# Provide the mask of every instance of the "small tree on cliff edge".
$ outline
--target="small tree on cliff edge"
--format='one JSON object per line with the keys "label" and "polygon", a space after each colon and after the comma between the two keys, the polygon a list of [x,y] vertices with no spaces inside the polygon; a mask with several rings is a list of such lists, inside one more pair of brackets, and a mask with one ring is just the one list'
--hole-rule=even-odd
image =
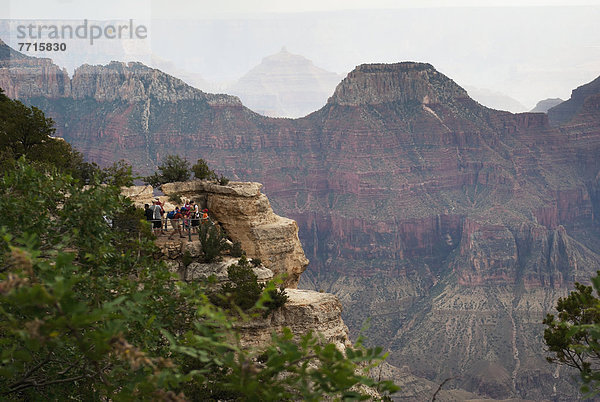
{"label": "small tree on cliff edge", "polygon": [[192,170],[196,178],[202,180],[216,180],[217,176],[215,172],[211,170],[205,160],[201,159],[198,159],[197,163],[192,166]]}
{"label": "small tree on cliff edge", "polygon": [[190,168],[190,163],[185,159],[177,155],[167,155],[158,167],[158,172],[144,178],[144,182],[155,187],[165,183],[185,181],[189,179],[191,173]]}
{"label": "small tree on cliff edge", "polygon": [[600,295],[600,270],[596,276],[591,278],[592,286],[586,286],[579,283],[575,283],[576,290],[571,292],[567,298],[559,298],[557,305],[558,318],[549,313],[543,322],[547,327],[544,332],[544,339],[549,351],[553,352],[555,356],[546,358],[549,362],[568,366],[577,369],[580,373],[583,384],[580,390],[590,396],[598,394],[600,390],[600,300],[596,295]]}

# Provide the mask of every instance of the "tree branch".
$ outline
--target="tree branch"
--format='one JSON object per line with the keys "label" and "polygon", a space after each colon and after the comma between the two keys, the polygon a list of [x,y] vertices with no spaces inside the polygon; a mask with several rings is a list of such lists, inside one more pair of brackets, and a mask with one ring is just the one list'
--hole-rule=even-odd
{"label": "tree branch", "polygon": [[27,388],[36,387],[42,387],[55,384],[62,383],[77,381],[86,377],[91,377],[88,375],[81,375],[79,376],[54,380],[38,383],[32,380],[22,384],[16,388],[5,392],[1,395],[8,395],[12,393],[20,391]]}

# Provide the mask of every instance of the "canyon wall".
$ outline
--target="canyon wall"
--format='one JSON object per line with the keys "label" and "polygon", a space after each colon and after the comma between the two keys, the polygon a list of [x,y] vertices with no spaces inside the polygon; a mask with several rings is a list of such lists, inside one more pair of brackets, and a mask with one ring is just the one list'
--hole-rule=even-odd
{"label": "canyon wall", "polygon": [[300,239],[311,263],[300,279],[300,287],[324,290],[338,295],[344,307],[343,317],[355,337],[369,316],[372,321],[367,333],[374,343],[387,345],[393,363],[436,382],[450,375],[457,377],[452,386],[495,397],[570,399],[575,391],[567,372],[544,363],[541,319],[577,280],[585,282],[600,266],[600,158],[599,97],[590,91],[568,123],[555,128],[551,112],[514,114],[487,109],[468,97],[465,91],[430,65],[418,63],[360,65],[341,82],[324,108],[301,119],[270,119],[249,111],[235,97],[205,94],[155,70],[136,65],[85,66],[76,72],[69,91],[61,95],[17,92],[20,98],[40,107],[56,120],[57,133],[101,165],[123,158],[146,174],[167,154],[178,154],[193,162],[200,157],[229,178],[261,181],[275,211],[298,221]]}

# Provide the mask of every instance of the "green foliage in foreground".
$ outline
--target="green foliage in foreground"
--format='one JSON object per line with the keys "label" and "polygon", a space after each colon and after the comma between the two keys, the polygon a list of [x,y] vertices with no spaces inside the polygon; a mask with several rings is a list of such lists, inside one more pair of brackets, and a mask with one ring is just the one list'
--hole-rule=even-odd
{"label": "green foliage in foreground", "polygon": [[586,286],[579,283],[575,283],[576,290],[571,292],[567,298],[560,298],[557,304],[558,318],[549,313],[543,322],[547,327],[544,332],[544,339],[549,351],[554,353],[554,356],[546,358],[549,362],[573,367],[580,372],[582,383],[581,391],[588,397],[597,395],[600,391],[600,298],[600,275],[591,278],[592,286]]}
{"label": "green foliage in foreground", "polygon": [[[380,389],[384,395],[397,389],[392,383],[374,381],[366,375],[368,369],[382,360],[381,349],[364,349],[359,344],[342,352],[313,334],[306,334],[297,343],[289,330],[273,337],[271,345],[263,349],[241,347],[234,319],[211,304],[199,284],[179,282],[153,255],[156,251],[148,224],[142,220],[125,219],[133,213],[131,203],[119,194],[119,188],[94,184],[83,189],[71,176],[51,170],[41,172],[22,160],[0,178],[0,209],[3,213],[0,229],[0,398],[19,400],[185,400],[280,400],[293,399],[318,400],[326,396],[355,399],[364,398],[359,392],[361,384]],[[259,308],[266,299],[256,303]]]}

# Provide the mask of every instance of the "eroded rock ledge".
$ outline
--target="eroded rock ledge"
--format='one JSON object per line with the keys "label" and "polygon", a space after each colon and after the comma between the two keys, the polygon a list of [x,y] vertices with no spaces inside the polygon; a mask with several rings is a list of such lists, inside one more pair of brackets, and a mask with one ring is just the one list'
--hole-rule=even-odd
{"label": "eroded rock ledge", "polygon": [[[192,199],[201,206],[209,209],[211,218],[222,226],[233,241],[239,241],[249,258],[260,258],[264,267],[254,268],[260,281],[271,279],[270,270],[275,274],[288,274],[284,283],[289,299],[285,305],[265,318],[261,317],[240,324],[242,343],[247,346],[263,346],[269,343],[273,332],[281,333],[284,327],[289,327],[297,337],[312,331],[321,334],[326,342],[332,342],[342,349],[349,344],[348,329],[341,317],[342,306],[337,297],[332,294],[296,289],[299,278],[309,262],[305,255],[298,237],[298,227],[294,220],[278,216],[274,213],[266,196],[260,192],[263,184],[252,182],[232,182],[223,186],[207,181],[196,180],[164,184],[161,188],[165,195],[158,198],[166,202],[166,210],[174,208],[168,201],[169,195],[178,195],[186,199]],[[237,260],[227,257],[222,262],[209,264],[193,263],[186,267],[181,266],[179,259],[186,252],[195,258],[201,254],[199,241],[182,240],[162,243],[161,248],[168,264],[185,280],[195,280],[214,275],[220,281],[226,280],[228,266]],[[130,197],[139,208],[153,199],[153,188],[149,186],[124,187],[121,194]]]}
{"label": "eroded rock ledge", "polygon": [[337,297],[332,294],[300,289],[285,289],[289,299],[284,306],[271,314],[266,318],[257,318],[239,325],[241,329],[241,341],[244,346],[261,346],[269,343],[273,332],[281,333],[284,327],[289,327],[294,334],[298,337],[311,331],[321,334],[327,342],[331,342],[343,350],[349,343],[348,330],[341,317],[342,306]]}
{"label": "eroded rock ledge", "polygon": [[223,186],[207,181],[194,181],[170,183],[162,185],[162,191],[167,195],[177,194],[185,198],[194,199],[199,205],[208,207],[211,218],[217,221],[222,226],[233,241],[239,241],[249,258],[260,258],[265,266],[273,271],[275,275],[286,274],[284,285],[288,288],[296,288],[301,274],[305,269],[309,261],[305,256],[298,235],[298,226],[294,220],[278,216],[273,211],[267,197],[259,191],[263,184],[251,182],[231,182],[227,185]]}

